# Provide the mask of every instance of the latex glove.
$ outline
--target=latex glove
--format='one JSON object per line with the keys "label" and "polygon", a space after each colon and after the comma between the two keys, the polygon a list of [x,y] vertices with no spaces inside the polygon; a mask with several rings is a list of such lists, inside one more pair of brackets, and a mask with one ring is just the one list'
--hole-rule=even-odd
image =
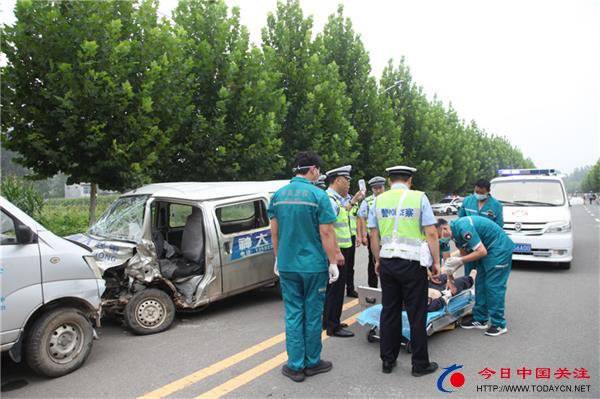
{"label": "latex glove", "polygon": [[278,268],[277,257],[275,257],[274,266],[274,274],[277,276],[279,276],[279,272]]}
{"label": "latex glove", "polygon": [[338,280],[339,276],[339,270],[337,265],[335,264],[331,264],[330,263],[328,273],[329,271],[329,282],[330,284],[333,283]]}
{"label": "latex glove", "polygon": [[463,262],[461,257],[449,257],[446,261],[444,267],[444,272],[447,274],[453,274],[459,267],[463,265]]}

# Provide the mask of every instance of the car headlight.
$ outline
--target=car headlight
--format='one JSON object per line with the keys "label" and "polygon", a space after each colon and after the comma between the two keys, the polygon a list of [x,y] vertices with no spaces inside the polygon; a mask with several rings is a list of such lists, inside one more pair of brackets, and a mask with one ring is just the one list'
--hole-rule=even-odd
{"label": "car headlight", "polygon": [[561,222],[557,222],[551,223],[549,224],[545,231],[547,233],[561,233],[570,232],[572,228],[571,223],[570,221],[559,221]]}
{"label": "car headlight", "polygon": [[83,256],[83,258],[90,268],[94,273],[97,279],[102,279],[102,271],[98,265],[94,256]]}

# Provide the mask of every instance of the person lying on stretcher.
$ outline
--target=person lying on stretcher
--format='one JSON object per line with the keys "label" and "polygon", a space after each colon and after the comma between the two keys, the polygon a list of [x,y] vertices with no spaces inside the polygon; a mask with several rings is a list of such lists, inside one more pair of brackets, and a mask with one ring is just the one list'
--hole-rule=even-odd
{"label": "person lying on stretcher", "polygon": [[[453,270],[447,268],[446,273],[442,273],[437,279],[429,278],[428,299],[428,312],[433,312],[444,308],[444,307],[452,297],[462,292],[471,288],[474,284],[477,272],[474,268],[469,275],[456,278],[453,277]],[[442,269],[443,272],[446,270]]]}

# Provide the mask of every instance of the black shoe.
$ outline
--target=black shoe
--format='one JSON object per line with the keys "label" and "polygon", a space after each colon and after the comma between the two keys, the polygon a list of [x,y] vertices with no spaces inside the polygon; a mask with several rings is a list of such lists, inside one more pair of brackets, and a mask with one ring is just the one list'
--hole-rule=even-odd
{"label": "black shoe", "polygon": [[282,374],[287,377],[296,382],[300,382],[304,381],[305,377],[305,375],[303,371],[296,371],[288,367],[287,365],[283,365],[282,368]]}
{"label": "black shoe", "polygon": [[318,374],[323,373],[329,372],[332,368],[332,362],[324,360],[320,360],[319,364],[313,367],[308,367],[304,369],[304,374],[307,376],[313,376]]}
{"label": "black shoe", "polygon": [[498,336],[506,333],[507,332],[507,328],[505,327],[500,327],[492,326],[485,331],[485,335],[492,336]]}
{"label": "black shoe", "polygon": [[488,327],[487,323],[485,324],[481,322],[477,321],[473,319],[469,319],[471,320],[461,322],[460,327],[466,329],[487,329]]}
{"label": "black shoe", "polygon": [[328,333],[328,335],[332,335],[336,337],[343,337],[345,338],[350,337],[354,337],[354,333],[346,329],[340,327],[331,334]]}
{"label": "black shoe", "polygon": [[413,367],[412,371],[412,375],[416,377],[418,377],[433,373],[434,372],[438,369],[438,364],[435,362],[430,362],[429,366],[425,368],[423,368],[417,369]]}
{"label": "black shoe", "polygon": [[353,298],[358,298],[359,296],[357,292],[358,291],[352,290],[347,292],[347,296]]}
{"label": "black shoe", "polygon": [[393,368],[397,365],[397,361],[385,361],[385,359],[382,363],[382,372],[388,374],[392,372]]}

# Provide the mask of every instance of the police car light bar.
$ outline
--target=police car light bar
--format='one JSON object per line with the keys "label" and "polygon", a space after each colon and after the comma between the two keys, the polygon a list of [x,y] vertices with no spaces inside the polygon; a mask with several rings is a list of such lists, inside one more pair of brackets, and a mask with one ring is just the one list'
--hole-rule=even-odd
{"label": "police car light bar", "polygon": [[497,171],[499,176],[527,175],[544,175],[548,176],[553,175],[557,175],[559,172],[554,169],[501,169]]}

